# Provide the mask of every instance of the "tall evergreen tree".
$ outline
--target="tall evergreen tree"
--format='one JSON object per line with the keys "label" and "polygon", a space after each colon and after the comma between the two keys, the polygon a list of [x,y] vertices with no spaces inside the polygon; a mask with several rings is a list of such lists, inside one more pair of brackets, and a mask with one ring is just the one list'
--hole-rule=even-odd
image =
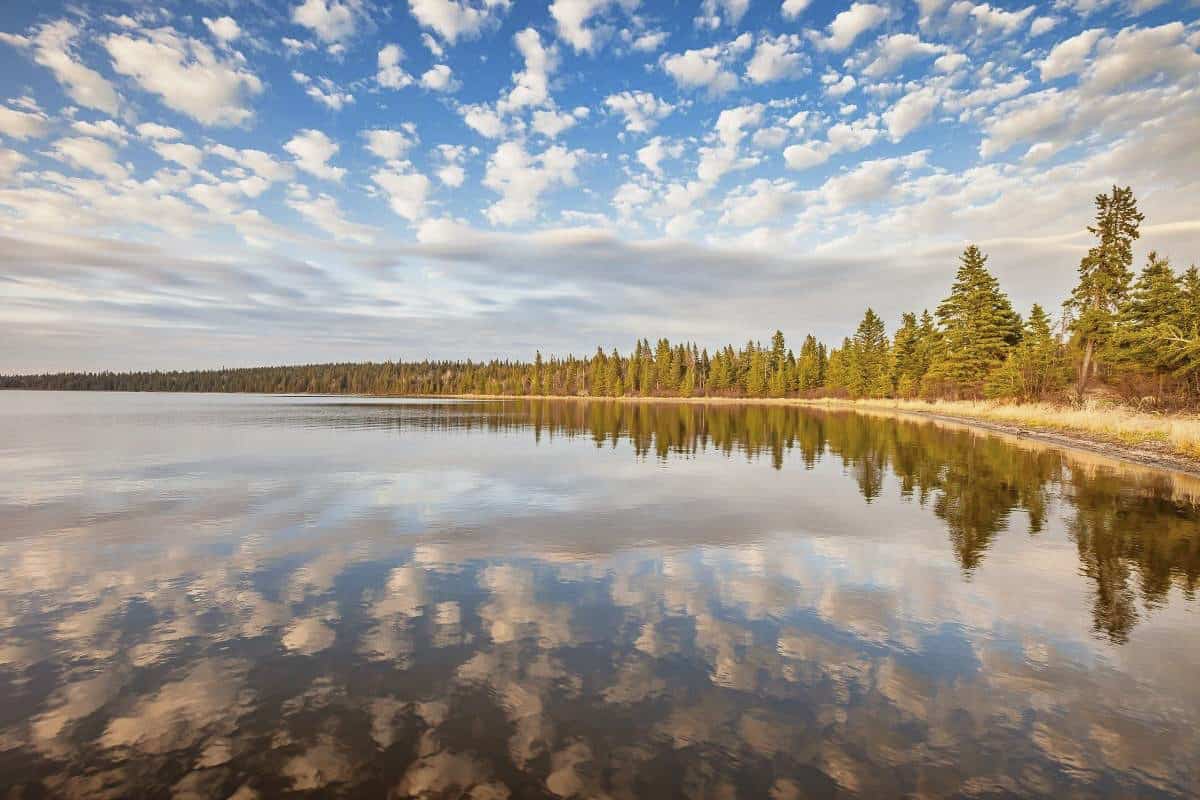
{"label": "tall evergreen tree", "polygon": [[1160,258],[1156,252],[1150,252],[1146,264],[1121,308],[1115,323],[1108,355],[1117,364],[1131,370],[1142,370],[1152,373],[1157,379],[1156,396],[1161,403],[1166,376],[1179,366],[1178,352],[1169,345],[1171,340],[1185,325],[1185,312],[1180,282],[1166,259]]}
{"label": "tall evergreen tree", "polygon": [[940,375],[948,382],[956,393],[978,396],[988,373],[1001,364],[1011,348],[1021,339],[1020,319],[1012,309],[1010,301],[986,266],[987,257],[974,245],[969,245],[963,253],[950,294],[939,306],[936,313],[941,327]]}
{"label": "tall evergreen tree", "polygon": [[849,382],[847,388],[853,396],[885,396],[891,393],[890,382],[889,345],[883,320],[869,307],[856,331],[852,342],[853,358],[853,368],[848,376]]}
{"label": "tall evergreen tree", "polygon": [[1130,187],[1122,188],[1114,185],[1110,194],[1102,194],[1095,197],[1095,222],[1087,229],[1098,241],[1082,259],[1078,269],[1079,280],[1063,308],[1074,317],[1070,328],[1078,338],[1083,351],[1076,391],[1081,398],[1097,365],[1097,351],[1108,341],[1119,306],[1127,297],[1132,279],[1132,243],[1140,237],[1139,226],[1145,217],[1139,212]]}

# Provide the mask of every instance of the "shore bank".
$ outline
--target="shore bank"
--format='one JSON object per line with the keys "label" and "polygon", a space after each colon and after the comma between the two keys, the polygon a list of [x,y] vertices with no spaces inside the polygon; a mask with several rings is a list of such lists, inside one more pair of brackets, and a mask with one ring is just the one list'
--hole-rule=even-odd
{"label": "shore bank", "polygon": [[522,400],[539,399],[641,403],[723,405],[782,405],[858,411],[917,417],[961,424],[1066,448],[1096,453],[1112,458],[1157,468],[1178,471],[1200,476],[1200,418],[1181,415],[1161,415],[1107,406],[1064,407],[1047,404],[1010,404],[967,401],[849,400],[842,399],[694,397],[690,398],[648,397],[514,396],[508,395],[438,395],[466,399]]}

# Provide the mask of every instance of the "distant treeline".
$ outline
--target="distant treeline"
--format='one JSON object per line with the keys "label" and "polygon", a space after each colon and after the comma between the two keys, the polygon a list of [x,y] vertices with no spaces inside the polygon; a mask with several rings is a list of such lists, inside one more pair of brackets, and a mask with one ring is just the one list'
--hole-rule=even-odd
{"label": "distant treeline", "polygon": [[144,391],[301,393],[404,395],[475,394],[501,395],[790,397],[797,396],[1054,399],[1080,398],[1101,383],[1128,401],[1191,406],[1200,401],[1200,273],[1194,265],[1181,275],[1154,251],[1135,280],[1132,247],[1143,219],[1130,188],[1113,187],[1111,193],[1095,197],[1095,222],[1087,228],[1096,242],[1080,262],[1077,283],[1056,322],[1036,303],[1023,320],[987,266],[987,257],[975,244],[965,248],[948,295],[932,313],[905,313],[890,339],[882,319],[869,307],[853,335],[831,349],[808,334],[796,354],[778,330],[767,345],[754,341],[709,352],[693,343],[639,340],[630,354],[599,349],[589,358],[535,356],[534,361],[440,361],[328,364],[168,372],[88,373],[0,376],[0,388]]}

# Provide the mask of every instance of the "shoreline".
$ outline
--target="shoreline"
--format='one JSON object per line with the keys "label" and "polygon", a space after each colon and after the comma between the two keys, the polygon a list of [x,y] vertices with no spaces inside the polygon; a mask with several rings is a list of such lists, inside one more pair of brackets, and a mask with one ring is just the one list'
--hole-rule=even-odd
{"label": "shoreline", "polygon": [[[1200,477],[1200,460],[1175,450],[1166,442],[1125,442],[1114,437],[1052,424],[1038,425],[1024,425],[977,416],[940,410],[935,403],[928,403],[929,409],[902,406],[895,400],[852,400],[833,398],[809,398],[661,397],[613,397],[452,394],[421,397],[473,400],[532,400],[709,405],[742,405],[787,406],[851,411],[928,420],[962,425],[1066,449],[1086,452],[1141,466]],[[1018,404],[994,404],[995,408],[1022,409]]]}
{"label": "shoreline", "polygon": [[[1159,416],[1111,407],[1082,412],[1090,420],[1124,417],[1133,418],[1144,426],[1127,438],[1059,423],[1045,418],[1034,421],[1021,419],[1026,412],[1046,416],[1073,413],[1069,409],[1035,404],[988,403],[967,401],[853,400],[837,398],[688,397],[636,396],[602,397],[555,395],[446,394],[422,395],[222,392],[204,393],[181,392],[176,394],[244,394],[268,397],[304,397],[376,399],[532,401],[537,400],[650,404],[733,406],[788,406],[912,418],[963,426],[1067,450],[1102,456],[1118,462],[1200,478],[1200,446],[1195,435],[1189,443],[1197,456],[1172,446],[1167,428],[1176,423],[1200,426],[1200,417]],[[1003,412],[1008,412],[1017,419],[1003,419]],[[995,414],[970,413],[976,410]],[[85,393],[89,390],[64,390]],[[1147,430],[1146,423],[1155,426]]]}

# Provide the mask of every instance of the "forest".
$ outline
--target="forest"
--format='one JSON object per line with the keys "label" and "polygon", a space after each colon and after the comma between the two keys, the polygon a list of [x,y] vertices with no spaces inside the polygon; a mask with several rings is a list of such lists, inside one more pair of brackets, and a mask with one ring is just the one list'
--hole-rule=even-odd
{"label": "forest", "polygon": [[629,353],[599,349],[589,357],[535,355],[533,361],[411,361],[321,364],[185,371],[69,373],[0,376],[0,388],[23,389],[403,395],[473,395],[647,397],[800,397],[982,399],[1077,402],[1093,394],[1107,394],[1129,405],[1192,409],[1200,403],[1200,270],[1194,265],[1178,273],[1166,257],[1152,250],[1136,275],[1132,255],[1144,219],[1131,188],[1117,186],[1095,198],[1095,218],[1087,228],[1094,241],[1079,263],[1077,283],[1056,318],[1036,303],[1023,318],[1014,308],[988,265],[988,256],[973,243],[963,250],[947,295],[933,311],[903,313],[890,338],[884,321],[869,307],[851,335],[832,347],[807,334],[796,351],[778,329],[767,343],[753,341],[709,351],[692,342],[640,339]]}

